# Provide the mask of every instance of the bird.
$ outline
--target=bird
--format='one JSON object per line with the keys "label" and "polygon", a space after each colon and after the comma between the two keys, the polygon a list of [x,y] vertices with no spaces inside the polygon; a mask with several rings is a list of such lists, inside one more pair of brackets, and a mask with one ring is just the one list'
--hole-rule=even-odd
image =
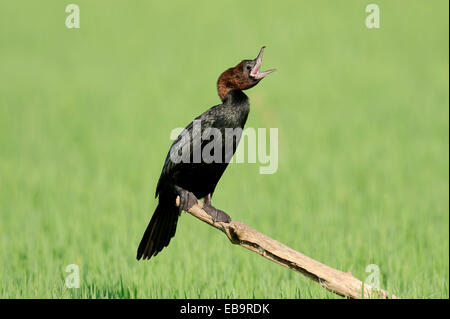
{"label": "bird", "polygon": [[[217,81],[217,90],[222,103],[211,107],[188,124],[172,144],[167,155],[157,184],[155,195],[158,199],[158,204],[146,229],[137,250],[137,260],[150,258],[157,255],[163,248],[167,246],[175,234],[179,216],[182,210],[187,210],[184,204],[176,206],[176,198],[180,195],[182,204],[186,200],[189,192],[199,199],[204,198],[204,210],[213,217],[214,221],[230,222],[231,218],[224,212],[215,208],[211,204],[211,198],[221,177],[235,152],[250,110],[249,98],[243,91],[251,88],[258,84],[261,80],[276,69],[260,72],[265,45],[255,59],[245,59],[236,65],[225,70],[219,77]],[[180,160],[180,152],[188,150],[182,156],[184,160]],[[227,130],[233,130],[234,134],[227,134]],[[196,149],[202,156],[195,154]],[[208,134],[209,138],[201,139]]]}

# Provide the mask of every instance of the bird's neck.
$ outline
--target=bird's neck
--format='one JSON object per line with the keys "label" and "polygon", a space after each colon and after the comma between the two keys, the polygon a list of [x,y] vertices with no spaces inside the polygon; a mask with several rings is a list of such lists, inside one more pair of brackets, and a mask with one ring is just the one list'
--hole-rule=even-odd
{"label": "bird's neck", "polygon": [[223,104],[238,106],[249,106],[249,100],[247,96],[243,91],[236,89],[232,89],[227,92],[227,93],[224,99],[223,100]]}
{"label": "bird's neck", "polygon": [[223,107],[222,109],[226,119],[227,125],[234,128],[238,127],[243,128],[245,124],[250,110],[250,106],[248,97],[240,90],[235,89],[230,91],[227,95],[223,102]]}

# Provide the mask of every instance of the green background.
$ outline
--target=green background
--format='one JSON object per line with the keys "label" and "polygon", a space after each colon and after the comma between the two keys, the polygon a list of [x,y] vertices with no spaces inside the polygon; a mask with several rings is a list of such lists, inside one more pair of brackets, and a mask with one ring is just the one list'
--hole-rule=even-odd
{"label": "green background", "polygon": [[[75,297],[112,298],[338,298],[303,276],[232,244],[219,232],[183,212],[172,244],[149,262],[136,262],[135,251],[156,204],[153,194],[170,143],[169,134],[173,128],[183,127],[206,109],[220,102],[215,87],[218,74],[243,59],[255,57],[262,45],[267,45],[262,69],[279,69],[247,92],[252,102],[247,128],[279,128],[279,168],[275,175],[259,175],[259,164],[230,164],[216,190],[213,204],[256,229],[317,260],[365,280],[367,264],[377,264],[380,270],[380,286],[397,296],[409,298],[449,298],[449,86],[448,1],[182,1],[74,1],[81,9],[81,29],[66,29],[65,1],[0,1],[0,298],[70,298]],[[78,264],[81,277],[80,289],[64,289],[67,264]],[[379,4],[381,29],[367,29],[365,6],[370,3]]]}

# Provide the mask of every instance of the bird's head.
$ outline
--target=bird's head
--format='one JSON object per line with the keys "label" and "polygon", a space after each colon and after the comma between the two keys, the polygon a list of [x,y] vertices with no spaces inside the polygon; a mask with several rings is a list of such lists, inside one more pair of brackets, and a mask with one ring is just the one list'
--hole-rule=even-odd
{"label": "bird's head", "polygon": [[263,52],[265,47],[263,46],[260,50],[259,54],[255,59],[251,60],[244,60],[234,67],[228,69],[221,74],[219,78],[217,83],[218,91],[220,97],[223,102],[230,91],[235,89],[240,90],[245,90],[251,88],[257,84],[267,75],[277,70],[276,69],[272,69],[264,72],[260,72],[261,65]]}

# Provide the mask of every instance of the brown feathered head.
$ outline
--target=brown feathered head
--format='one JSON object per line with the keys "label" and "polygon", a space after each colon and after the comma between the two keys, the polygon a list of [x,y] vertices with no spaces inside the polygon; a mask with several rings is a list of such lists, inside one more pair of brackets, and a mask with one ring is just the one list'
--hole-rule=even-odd
{"label": "brown feathered head", "polygon": [[264,72],[260,72],[260,69],[262,61],[262,57],[265,46],[263,46],[260,51],[257,57],[253,60],[244,60],[234,67],[228,69],[221,74],[219,78],[217,83],[218,93],[222,101],[224,101],[228,93],[233,89],[244,90],[251,88],[257,84],[262,79],[268,74],[277,70],[273,69]]}

